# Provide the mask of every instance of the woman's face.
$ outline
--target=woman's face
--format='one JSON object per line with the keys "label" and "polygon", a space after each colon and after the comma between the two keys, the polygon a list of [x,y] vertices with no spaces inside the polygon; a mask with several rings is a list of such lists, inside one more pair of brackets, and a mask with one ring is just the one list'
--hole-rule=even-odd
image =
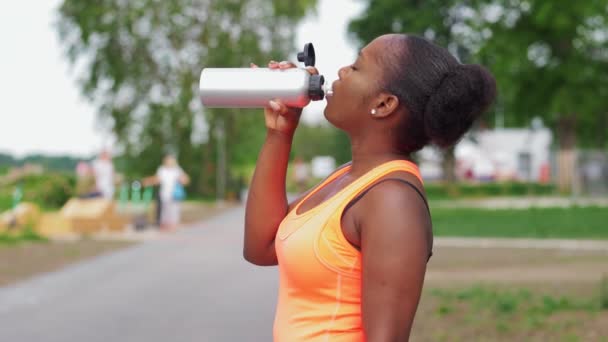
{"label": "woman's face", "polygon": [[353,64],[341,68],[338,73],[339,79],[332,83],[333,96],[327,98],[327,105],[324,111],[325,116],[330,123],[337,127],[348,131],[366,124],[371,118],[370,113],[373,106],[372,99],[379,91],[383,73],[380,57],[382,53],[386,53],[386,49],[390,36],[381,36],[370,43],[361,50],[356,60]]}

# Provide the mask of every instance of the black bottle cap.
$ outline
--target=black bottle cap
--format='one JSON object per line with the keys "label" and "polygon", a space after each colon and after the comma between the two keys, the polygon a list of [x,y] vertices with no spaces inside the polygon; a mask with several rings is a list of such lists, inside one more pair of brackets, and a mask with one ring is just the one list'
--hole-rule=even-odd
{"label": "black bottle cap", "polygon": [[323,99],[325,94],[324,93],[323,86],[325,81],[323,76],[321,75],[312,75],[310,76],[309,85],[309,98],[314,101],[322,100]]}
{"label": "black bottle cap", "polygon": [[316,61],[315,56],[315,51],[313,46],[312,43],[305,43],[303,51],[299,52],[298,51],[297,57],[298,61],[303,62],[304,62],[305,66],[314,66]]}

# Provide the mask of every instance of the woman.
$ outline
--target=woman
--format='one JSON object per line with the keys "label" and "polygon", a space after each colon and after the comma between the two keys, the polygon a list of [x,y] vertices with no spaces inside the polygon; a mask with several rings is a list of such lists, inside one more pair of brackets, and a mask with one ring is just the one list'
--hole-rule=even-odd
{"label": "woman", "polygon": [[[339,79],[333,83],[333,96],[328,98],[324,114],[328,121],[348,134],[351,142],[352,162],[340,168],[317,186],[288,206],[285,193],[285,177],[292,140],[301,112],[272,100],[265,112],[267,135],[259,157],[247,204],[245,223],[244,258],[257,265],[279,265],[280,281],[274,332],[275,341],[407,341],[421,293],[427,262],[432,253],[432,238],[431,220],[419,171],[411,159],[413,153],[430,143],[446,148],[455,144],[494,100],[496,93],[494,78],[480,65],[461,65],[448,51],[419,37],[395,34],[381,36],[362,49],[355,63],[339,70]],[[289,69],[294,64],[270,62],[269,68]]]}
{"label": "woman", "polygon": [[159,185],[160,211],[160,227],[161,231],[172,231],[176,229],[180,219],[180,202],[183,198],[178,198],[176,188],[189,184],[189,176],[182,170],[174,156],[169,154],[164,157],[163,163],[158,169],[155,176],[150,177],[143,182],[144,186]]}

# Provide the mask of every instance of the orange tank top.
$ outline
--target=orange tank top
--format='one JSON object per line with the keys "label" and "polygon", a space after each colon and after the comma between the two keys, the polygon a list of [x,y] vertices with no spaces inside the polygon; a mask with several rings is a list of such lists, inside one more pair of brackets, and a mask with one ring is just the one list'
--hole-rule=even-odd
{"label": "orange tank top", "polygon": [[397,171],[405,171],[413,174],[422,181],[418,168],[415,164],[401,159],[385,163],[373,169],[350,184],[319,205],[301,214],[296,213],[301,204],[322,188],[350,170],[350,165],[338,170],[312,191],[289,212],[280,225],[276,235],[275,244],[279,270],[279,291],[273,333],[275,342],[321,341],[340,342],[364,341],[361,310],[361,253],[346,240],[341,228],[341,217],[345,208],[356,196],[385,175]]}

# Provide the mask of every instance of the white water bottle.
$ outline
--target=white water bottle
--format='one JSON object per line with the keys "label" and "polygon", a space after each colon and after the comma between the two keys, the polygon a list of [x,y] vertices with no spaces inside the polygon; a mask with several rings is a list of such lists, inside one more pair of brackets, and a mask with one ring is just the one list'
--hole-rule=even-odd
{"label": "white water bottle", "polygon": [[[286,106],[302,108],[312,101],[322,100],[325,96],[324,77],[320,75],[312,75],[305,69],[292,68],[283,70],[264,68],[204,68],[201,73],[199,88],[201,101],[205,107],[236,108],[258,108],[267,107],[270,100],[281,100]],[[315,58],[313,44],[307,43],[302,52],[298,53],[298,60],[304,62],[306,66],[314,66]]]}

